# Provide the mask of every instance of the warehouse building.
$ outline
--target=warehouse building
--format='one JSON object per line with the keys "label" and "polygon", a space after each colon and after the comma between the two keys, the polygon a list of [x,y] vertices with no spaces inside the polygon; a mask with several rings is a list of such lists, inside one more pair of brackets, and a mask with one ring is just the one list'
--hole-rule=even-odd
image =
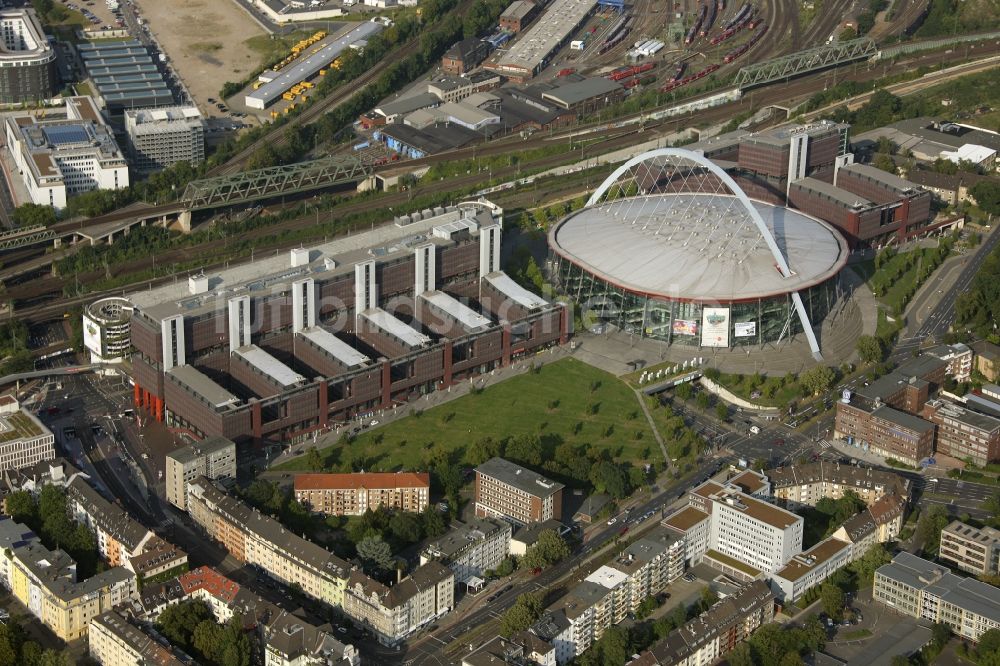
{"label": "warehouse building", "polygon": [[99,189],[123,189],[129,186],[128,167],[111,130],[105,123],[93,99],[89,97],[69,97],[65,101],[66,119],[46,119],[31,115],[9,116],[4,121],[7,144],[34,204],[54,206],[57,210],[65,208],[68,196]]}
{"label": "warehouse building", "polygon": [[176,104],[174,93],[165,79],[162,72],[145,45],[135,40],[109,40],[80,44],[76,47],[89,77],[94,83],[99,97],[110,116],[117,116],[130,109],[172,106]]}
{"label": "warehouse building", "polygon": [[308,80],[316,76],[320,70],[327,67],[347,49],[381,32],[383,24],[374,20],[361,23],[355,28],[340,37],[330,39],[315,52],[305,57],[294,61],[279,71],[277,76],[245,96],[245,105],[252,109],[263,110],[278,100],[290,89],[299,82]]}
{"label": "warehouse building", "polygon": [[549,63],[549,59],[569,38],[576,29],[585,21],[596,5],[596,0],[554,0],[534,25],[520,34],[514,44],[488,61],[485,67],[519,83],[524,83],[536,75]]}
{"label": "warehouse building", "polygon": [[502,13],[499,19],[499,25],[501,29],[513,33],[518,33],[525,29],[538,12],[538,6],[530,0],[514,0],[510,6]]}
{"label": "warehouse building", "polygon": [[186,162],[192,165],[200,164],[205,159],[205,123],[197,107],[193,106],[127,110],[124,115],[127,144],[133,167],[138,171],[147,173],[161,170],[179,162]]}
{"label": "warehouse building", "polygon": [[0,13],[0,88],[0,104],[18,104],[43,100],[53,97],[57,90],[56,54],[50,45],[34,10],[29,8],[5,8]]}
{"label": "warehouse building", "polygon": [[484,40],[474,37],[461,40],[448,49],[442,57],[441,68],[446,74],[459,76],[469,72],[479,66],[488,56],[490,52],[490,44]]}
{"label": "warehouse building", "polygon": [[188,428],[200,436],[222,436],[237,442],[252,440],[301,441],[333,423],[402,403],[509,363],[520,355],[566,341],[567,311],[524,290],[498,270],[502,210],[487,202],[477,201],[399,216],[392,224],[331,242],[314,249],[301,249],[130,295],[135,404],[174,426]]}

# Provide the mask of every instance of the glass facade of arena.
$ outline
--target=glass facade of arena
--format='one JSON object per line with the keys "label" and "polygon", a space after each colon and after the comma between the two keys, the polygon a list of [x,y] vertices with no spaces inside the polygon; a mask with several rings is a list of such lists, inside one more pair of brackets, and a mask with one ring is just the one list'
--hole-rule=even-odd
{"label": "glass facade of arena", "polygon": [[[609,283],[554,253],[550,253],[550,265],[557,288],[576,301],[587,326],[605,322],[628,332],[678,345],[700,346],[702,341],[703,307],[728,309],[728,348],[749,347],[786,340],[803,329],[789,294],[730,304],[706,304],[676,301],[639,295]],[[834,309],[840,297],[838,282],[836,277],[800,292],[810,322],[817,328]]]}

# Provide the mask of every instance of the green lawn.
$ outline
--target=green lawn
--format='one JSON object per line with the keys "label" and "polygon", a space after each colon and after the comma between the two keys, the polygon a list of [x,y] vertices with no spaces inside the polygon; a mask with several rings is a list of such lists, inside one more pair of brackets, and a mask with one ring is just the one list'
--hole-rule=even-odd
{"label": "green lawn", "polygon": [[[408,406],[413,415],[364,434],[349,445],[353,456],[363,452],[371,471],[424,468],[432,447],[441,447],[453,453],[452,459],[469,462],[468,449],[484,437],[500,439],[510,436],[533,434],[587,447],[609,450],[616,459],[637,463],[662,461],[662,455],[632,390],[612,375],[570,358],[542,366],[540,370],[515,377],[475,394],[470,394],[423,412]],[[343,457],[345,444],[339,443],[321,451],[327,465],[336,465]],[[277,467],[283,470],[306,470],[304,456]]]}

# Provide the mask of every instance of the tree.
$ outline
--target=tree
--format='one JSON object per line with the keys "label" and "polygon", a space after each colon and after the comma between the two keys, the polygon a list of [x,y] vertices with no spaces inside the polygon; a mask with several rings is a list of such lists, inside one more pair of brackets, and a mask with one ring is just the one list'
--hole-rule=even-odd
{"label": "tree", "polygon": [[897,171],[896,166],[890,155],[882,153],[876,153],[872,161],[872,166],[883,171],[896,175]]}
{"label": "tree", "polygon": [[533,434],[526,434],[519,436],[513,437],[508,440],[505,447],[505,455],[509,458],[522,464],[530,466],[539,466],[543,463],[542,456],[542,447],[541,442],[538,436]]}
{"label": "tree", "polygon": [[862,362],[870,364],[881,362],[884,356],[884,351],[881,340],[875,336],[867,335],[863,335],[858,338],[856,348]]}
{"label": "tree", "polygon": [[12,220],[18,227],[48,226],[54,224],[57,220],[57,216],[55,210],[52,206],[30,203],[26,203],[15,208],[11,215]]}
{"label": "tree", "polygon": [[842,618],[845,602],[845,596],[843,591],[838,587],[827,582],[821,586],[820,593],[821,602],[824,610],[834,621],[838,621]]}
{"label": "tree", "polygon": [[736,645],[734,649],[728,655],[727,660],[730,666],[755,666],[750,646],[747,642],[743,642]]}
{"label": "tree", "polygon": [[700,410],[705,411],[710,407],[711,400],[708,394],[702,391],[697,394],[696,399],[696,405]]}
{"label": "tree", "polygon": [[816,366],[803,373],[800,377],[801,384],[813,395],[818,395],[828,390],[833,384],[836,378],[834,371],[830,368],[826,366]]}
{"label": "tree", "polygon": [[969,190],[979,207],[985,212],[992,215],[1000,215],[1000,184],[993,180],[983,180],[973,185]]}
{"label": "tree", "polygon": [[688,400],[692,397],[693,393],[693,389],[689,382],[685,382],[675,387],[674,392],[677,397],[683,400]]}
{"label": "tree", "polygon": [[935,623],[932,627],[932,642],[938,649],[942,649],[947,644],[951,637],[951,629],[947,624],[941,623]]}
{"label": "tree", "polygon": [[204,601],[196,600],[189,600],[167,607],[160,615],[157,620],[157,626],[162,634],[173,643],[186,650],[192,647],[192,641],[195,630],[201,622],[212,619],[212,613],[209,607]]}
{"label": "tree", "polygon": [[541,616],[543,609],[541,600],[532,593],[520,594],[513,606],[502,616],[500,634],[507,638],[516,633],[524,630],[531,626]]}
{"label": "tree", "polygon": [[615,499],[622,499],[628,495],[631,490],[629,477],[623,465],[609,461],[600,461],[592,467],[589,479],[598,493],[606,493]]}
{"label": "tree", "polygon": [[325,468],[324,459],[317,448],[315,447],[310,447],[307,453],[305,462],[307,469],[317,471],[323,471]]}
{"label": "tree", "polygon": [[429,538],[440,536],[446,532],[448,528],[446,522],[442,513],[433,506],[428,506],[421,515],[424,537]]}
{"label": "tree", "polygon": [[710,586],[705,586],[700,591],[698,604],[699,612],[704,612],[710,609],[719,599],[718,594]]}
{"label": "tree", "polygon": [[715,409],[716,415],[719,420],[725,421],[729,416],[729,409],[727,404],[720,400],[716,404]]}
{"label": "tree", "polygon": [[896,655],[892,657],[890,664],[892,666],[910,666],[911,662],[910,662],[909,658],[904,655]]}
{"label": "tree", "polygon": [[859,581],[866,585],[873,581],[875,571],[882,566],[891,562],[892,558],[891,554],[884,544],[879,543],[871,546],[860,559],[854,562],[851,567],[855,572]]}
{"label": "tree", "polygon": [[950,521],[947,511],[942,505],[933,504],[921,514],[915,533],[924,554],[935,554],[939,548],[941,531]]}
{"label": "tree", "polygon": [[395,561],[389,544],[384,541],[381,536],[372,536],[365,539],[356,544],[356,548],[358,556],[367,569],[371,569],[382,572],[391,570],[395,566]]}
{"label": "tree", "polygon": [[553,530],[543,530],[539,535],[536,543],[529,547],[521,561],[522,568],[534,569],[540,567],[545,567],[559,562],[570,556],[570,549],[564,540]]}
{"label": "tree", "polygon": [[394,514],[390,520],[389,525],[389,529],[393,537],[401,544],[410,544],[415,543],[423,538],[423,523],[417,514],[401,511]]}
{"label": "tree", "polygon": [[7,496],[6,501],[7,512],[14,521],[24,523],[30,526],[36,522],[38,517],[36,505],[34,499],[28,491],[16,491]]}

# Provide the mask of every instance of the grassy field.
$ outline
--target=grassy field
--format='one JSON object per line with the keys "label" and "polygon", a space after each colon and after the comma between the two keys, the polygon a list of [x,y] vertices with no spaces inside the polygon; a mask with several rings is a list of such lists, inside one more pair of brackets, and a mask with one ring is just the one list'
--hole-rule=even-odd
{"label": "grassy field", "polygon": [[[521,375],[481,391],[413,415],[364,434],[348,445],[340,443],[321,451],[327,465],[335,465],[343,459],[345,446],[350,446],[351,453],[363,452],[372,471],[422,468],[432,447],[454,452],[453,459],[467,461],[469,448],[485,437],[497,439],[526,434],[536,434],[543,438],[551,436],[576,445],[609,450],[616,459],[637,463],[662,461],[662,455],[633,391],[612,375],[570,358],[542,366],[539,371]],[[305,470],[305,456],[276,467],[285,470]]]}
{"label": "grassy field", "polygon": [[290,55],[290,49],[297,42],[312,35],[314,31],[298,30],[282,36],[270,35],[256,35],[244,40],[244,44],[251,50],[258,54],[260,62],[265,63]]}

